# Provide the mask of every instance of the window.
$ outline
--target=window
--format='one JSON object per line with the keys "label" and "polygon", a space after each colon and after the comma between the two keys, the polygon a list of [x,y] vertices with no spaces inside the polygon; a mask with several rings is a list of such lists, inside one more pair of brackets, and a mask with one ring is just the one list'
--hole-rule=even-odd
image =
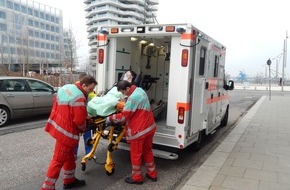
{"label": "window", "polygon": [[0,0],[0,6],[5,7],[5,0]]}
{"label": "window", "polygon": [[34,41],[33,40],[29,40],[29,45],[30,47],[34,47]]}
{"label": "window", "polygon": [[29,26],[33,26],[33,20],[29,19],[28,22],[28,24]]}
{"label": "window", "polygon": [[218,76],[219,62],[219,56],[215,55],[215,59],[214,70],[214,77],[217,77]]}
{"label": "window", "polygon": [[8,55],[9,51],[8,47],[2,47],[3,54],[4,52],[6,54],[7,53]]}
{"label": "window", "polygon": [[40,57],[40,52],[38,51],[35,52],[36,56],[36,57]]}
{"label": "window", "polygon": [[206,48],[202,47],[200,51],[200,56],[199,71],[199,75],[203,76],[205,72],[205,66],[206,52]]}
{"label": "window", "polygon": [[5,44],[9,43],[8,38],[5,34],[2,35],[0,34],[2,38],[1,43],[2,46]]}
{"label": "window", "polygon": [[34,10],[34,16],[39,17],[39,12],[36,10]]}
{"label": "window", "polygon": [[47,43],[46,45],[46,49],[50,49],[50,44]]}
{"label": "window", "polygon": [[40,12],[40,18],[44,19],[44,13],[42,12]]}
{"label": "window", "polygon": [[33,16],[33,10],[30,8],[28,8],[28,14]]}
{"label": "window", "polygon": [[39,38],[39,32],[37,31],[35,31],[35,37]]}
{"label": "window", "polygon": [[22,39],[18,37],[16,39],[16,43],[19,45],[23,44],[22,43]]}
{"label": "window", "polygon": [[27,8],[25,6],[21,6],[21,12],[27,14]]}
{"label": "window", "polygon": [[6,19],[6,12],[0,11],[0,18],[5,19]]}
{"label": "window", "polygon": [[39,48],[40,47],[40,43],[37,41],[35,41],[35,47]]}
{"label": "window", "polygon": [[33,36],[32,37],[34,36],[34,31],[29,29],[29,36]]}
{"label": "window", "polygon": [[16,54],[16,49],[13,47],[11,47],[11,54]]}
{"label": "window", "polygon": [[46,20],[49,21],[50,21],[50,15],[46,14]]}
{"label": "window", "polygon": [[53,89],[48,85],[39,81],[33,80],[27,80],[28,83],[30,87],[33,92],[51,92],[55,90]]}
{"label": "window", "polygon": [[39,28],[39,22],[38,21],[34,21],[34,26],[38,28]]}
{"label": "window", "polygon": [[45,29],[45,24],[44,23],[40,23],[40,27],[41,29]]}
{"label": "window", "polygon": [[45,35],[46,34],[42,33],[40,34],[42,39],[45,39]]}
{"label": "window", "polygon": [[7,91],[18,91],[16,92],[23,91],[27,91],[27,89],[25,85],[24,81],[20,80],[10,79],[6,81],[4,90]]}
{"label": "window", "polygon": [[19,11],[20,11],[20,5],[15,3],[14,4],[14,10]]}
{"label": "window", "polygon": [[50,35],[48,34],[46,34],[46,40],[50,40]]}
{"label": "window", "polygon": [[6,1],[7,7],[11,9],[13,9],[13,3],[9,1]]}
{"label": "window", "polygon": [[7,25],[2,23],[0,23],[0,31],[8,32],[7,31]]}

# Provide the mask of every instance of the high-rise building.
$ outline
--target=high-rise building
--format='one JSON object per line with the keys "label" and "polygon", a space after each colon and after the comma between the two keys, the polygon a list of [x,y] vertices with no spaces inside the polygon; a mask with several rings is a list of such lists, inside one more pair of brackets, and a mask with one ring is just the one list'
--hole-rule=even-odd
{"label": "high-rise building", "polygon": [[87,29],[90,49],[90,56],[91,64],[94,65],[94,61],[96,58],[96,39],[98,28],[101,24],[102,26],[107,25],[118,25],[141,24],[151,24],[156,22],[156,18],[157,6],[159,4],[159,0],[83,0],[86,5],[85,9],[87,22],[86,23],[88,27]]}
{"label": "high-rise building", "polygon": [[67,42],[63,42],[63,21],[62,10],[55,8],[30,0],[0,0],[0,64],[12,71],[21,71],[24,73],[33,70],[41,73],[48,72],[59,72],[63,66],[65,58],[64,47]]}

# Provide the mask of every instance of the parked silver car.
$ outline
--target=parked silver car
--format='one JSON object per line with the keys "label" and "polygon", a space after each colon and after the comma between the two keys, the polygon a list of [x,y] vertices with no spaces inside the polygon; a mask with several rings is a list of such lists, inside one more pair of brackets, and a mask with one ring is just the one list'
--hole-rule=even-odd
{"label": "parked silver car", "polygon": [[45,114],[49,114],[51,110],[53,102],[53,98],[56,93],[56,88],[47,83],[43,81],[31,78],[23,77],[16,77],[0,76],[0,127],[6,125],[11,119],[22,118],[32,116]]}

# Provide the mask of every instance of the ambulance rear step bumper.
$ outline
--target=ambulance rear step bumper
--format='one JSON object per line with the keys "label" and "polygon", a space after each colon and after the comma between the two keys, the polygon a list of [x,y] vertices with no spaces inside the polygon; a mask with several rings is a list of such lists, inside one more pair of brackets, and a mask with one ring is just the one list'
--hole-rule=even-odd
{"label": "ambulance rear step bumper", "polygon": [[[171,160],[175,160],[178,159],[178,154],[174,153],[161,150],[157,149],[153,149],[153,153],[155,157]],[[126,150],[129,151],[130,149],[129,144],[123,143],[119,143],[118,145],[118,149]]]}

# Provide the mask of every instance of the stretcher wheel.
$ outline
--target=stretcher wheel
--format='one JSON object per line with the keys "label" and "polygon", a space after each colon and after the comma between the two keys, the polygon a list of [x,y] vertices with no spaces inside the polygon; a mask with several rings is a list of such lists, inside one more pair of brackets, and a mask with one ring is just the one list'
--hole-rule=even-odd
{"label": "stretcher wheel", "polygon": [[107,175],[110,176],[114,174],[115,173],[115,169],[113,167],[111,172],[107,171],[106,172]]}
{"label": "stretcher wheel", "polygon": [[108,147],[108,151],[111,152],[114,150],[115,143],[114,145],[114,143],[110,143]]}
{"label": "stretcher wheel", "polygon": [[81,163],[81,170],[84,171],[86,170],[86,163]]}

